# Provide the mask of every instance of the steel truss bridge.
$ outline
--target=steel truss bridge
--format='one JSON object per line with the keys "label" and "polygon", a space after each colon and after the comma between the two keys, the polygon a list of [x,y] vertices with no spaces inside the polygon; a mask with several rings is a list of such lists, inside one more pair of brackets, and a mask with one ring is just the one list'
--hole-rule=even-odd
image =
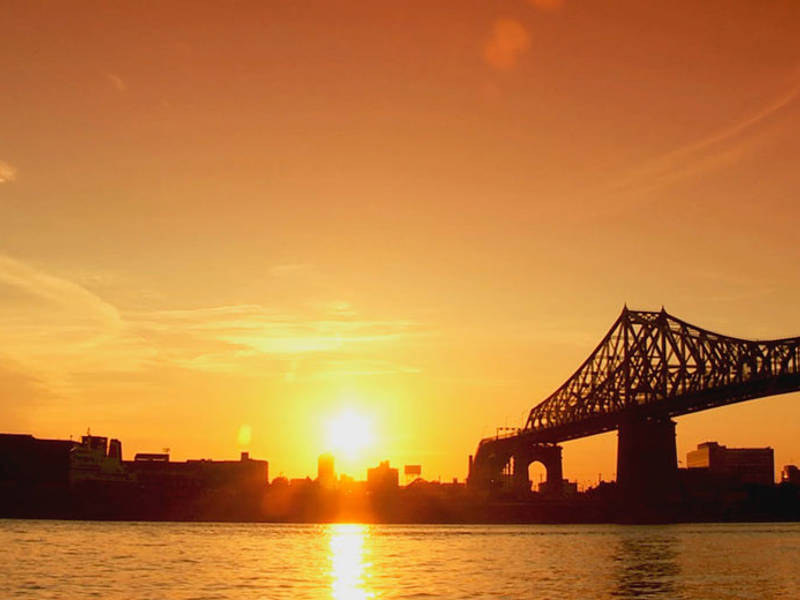
{"label": "steel truss bridge", "polygon": [[673,417],[756,398],[800,390],[800,337],[763,341],[744,340],[711,332],[674,317],[665,311],[632,311],[626,307],[599,344],[573,375],[548,397],[530,411],[524,427],[507,436],[482,439],[470,466],[469,485],[479,488],[497,486],[513,461],[513,478],[520,486],[530,488],[527,473],[528,464],[538,459],[548,469],[548,485],[559,487],[561,482],[560,442],[615,430],[620,432],[618,455],[618,482],[631,487],[658,463],[670,470],[676,467]]}

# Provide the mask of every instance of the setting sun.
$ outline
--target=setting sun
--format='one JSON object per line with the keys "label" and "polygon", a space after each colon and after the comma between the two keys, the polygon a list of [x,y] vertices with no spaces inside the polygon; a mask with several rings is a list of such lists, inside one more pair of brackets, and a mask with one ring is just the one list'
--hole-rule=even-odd
{"label": "setting sun", "polygon": [[373,441],[371,422],[364,416],[347,410],[330,420],[327,427],[327,440],[333,450],[344,453],[345,457],[352,458],[360,450],[370,445]]}

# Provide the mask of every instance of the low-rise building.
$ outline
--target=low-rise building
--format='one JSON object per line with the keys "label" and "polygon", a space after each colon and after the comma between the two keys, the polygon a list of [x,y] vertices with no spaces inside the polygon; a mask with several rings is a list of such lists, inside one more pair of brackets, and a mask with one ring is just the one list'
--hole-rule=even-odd
{"label": "low-rise building", "polygon": [[367,469],[367,487],[370,492],[379,492],[397,489],[399,485],[399,476],[398,469],[390,467],[389,460],[380,462],[379,466]]}
{"label": "low-rise building", "polygon": [[698,445],[696,450],[687,453],[687,468],[692,469],[706,469],[710,474],[728,479],[736,483],[770,485],[774,485],[774,452],[771,447],[761,448],[729,448],[716,442],[705,442]]}
{"label": "low-rise building", "polygon": [[781,477],[781,483],[789,483],[795,485],[800,486],[800,469],[795,465],[785,465],[782,470]]}
{"label": "low-rise building", "polygon": [[70,451],[79,444],[71,440],[61,440],[39,439],[27,434],[0,434],[0,483],[17,484],[59,484],[64,485],[69,483],[70,463]]}
{"label": "low-rise building", "polygon": [[220,461],[203,459],[180,462],[169,461],[169,454],[159,454],[141,453],[136,455],[134,461],[128,461],[123,464],[139,483],[152,486],[161,486],[165,488],[204,489],[218,489],[225,488],[241,491],[256,491],[267,486],[268,480],[268,461],[251,459],[247,452],[242,452],[239,461]]}

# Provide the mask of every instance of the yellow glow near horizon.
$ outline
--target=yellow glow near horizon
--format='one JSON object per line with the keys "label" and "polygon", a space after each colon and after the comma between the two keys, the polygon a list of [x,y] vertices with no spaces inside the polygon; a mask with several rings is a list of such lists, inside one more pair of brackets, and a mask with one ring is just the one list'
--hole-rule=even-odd
{"label": "yellow glow near horizon", "polygon": [[346,458],[354,458],[359,451],[373,444],[373,437],[372,424],[368,418],[362,415],[349,410],[338,415],[328,422],[327,429],[327,440],[332,450],[344,454]]}

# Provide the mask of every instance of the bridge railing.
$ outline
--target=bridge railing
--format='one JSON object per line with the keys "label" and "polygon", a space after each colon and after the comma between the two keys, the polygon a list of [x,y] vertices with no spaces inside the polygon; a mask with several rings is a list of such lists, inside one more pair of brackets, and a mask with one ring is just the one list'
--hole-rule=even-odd
{"label": "bridge railing", "polygon": [[494,436],[487,437],[480,439],[479,445],[497,440],[515,437],[522,433],[524,430],[523,428],[511,427],[498,427]]}

